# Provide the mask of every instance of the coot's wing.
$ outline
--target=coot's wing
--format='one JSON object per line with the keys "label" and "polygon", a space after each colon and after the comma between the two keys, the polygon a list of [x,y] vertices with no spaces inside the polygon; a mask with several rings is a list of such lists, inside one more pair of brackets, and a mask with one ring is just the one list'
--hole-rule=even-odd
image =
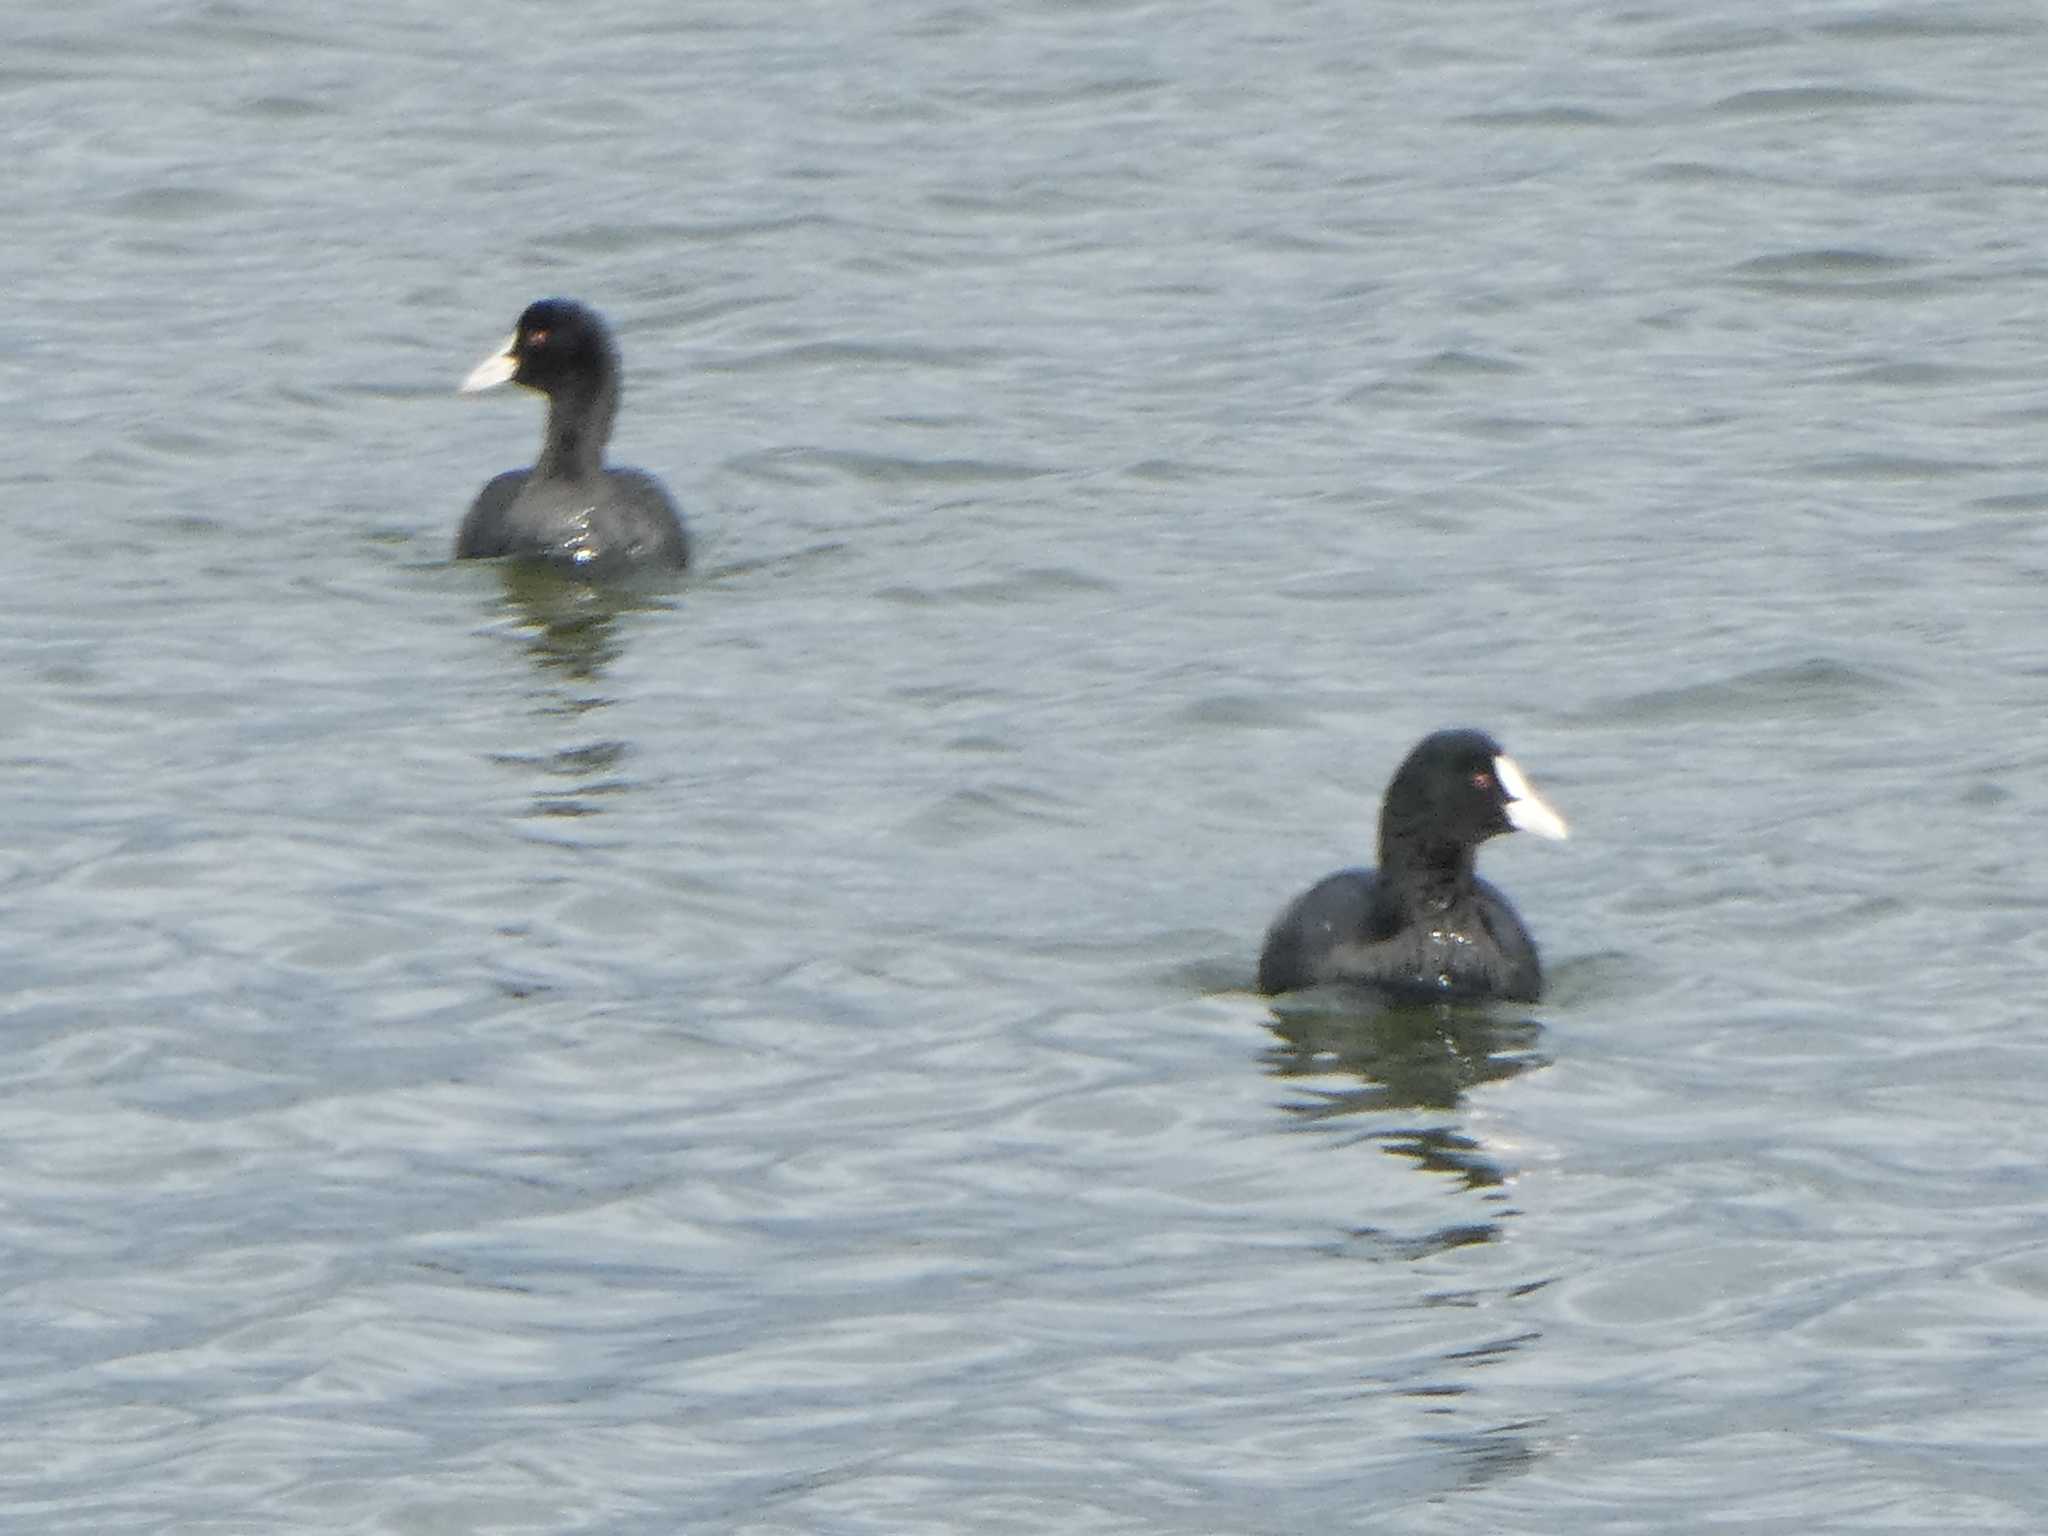
{"label": "coot's wing", "polygon": [[455,558],[492,558],[515,552],[507,514],[530,474],[528,469],[505,471],[488,482],[478,494],[463,521],[455,544]]}
{"label": "coot's wing", "polygon": [[1368,869],[1351,869],[1329,875],[1287,905],[1268,931],[1259,961],[1258,989],[1268,995],[1291,991],[1336,978],[1331,966],[1332,951],[1341,946],[1354,946],[1370,940],[1375,873]]}
{"label": "coot's wing", "polygon": [[608,497],[605,509],[608,519],[614,522],[616,539],[632,563],[646,562],[683,567],[688,564],[688,542],[678,510],[661,481],[649,472],[623,466],[607,472]]}
{"label": "coot's wing", "polygon": [[1478,912],[1491,943],[1482,957],[1487,974],[1487,991],[1511,1001],[1537,1002],[1543,982],[1537,947],[1505,894],[1484,879],[1474,881]]}

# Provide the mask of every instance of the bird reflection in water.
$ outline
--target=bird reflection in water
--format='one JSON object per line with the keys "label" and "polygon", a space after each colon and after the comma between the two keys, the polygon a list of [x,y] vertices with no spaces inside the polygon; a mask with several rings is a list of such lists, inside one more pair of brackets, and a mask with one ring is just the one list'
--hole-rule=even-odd
{"label": "bird reflection in water", "polygon": [[[628,587],[596,586],[531,562],[505,561],[498,566],[507,608],[527,638],[532,657],[543,670],[579,683],[596,682],[623,650],[618,623],[622,614],[666,608],[669,604],[661,595]],[[601,707],[610,701],[594,697],[575,706],[584,709]]]}
{"label": "bird reflection in water", "polygon": [[[1334,996],[1304,992],[1275,1007],[1269,1024],[1277,1040],[1263,1055],[1268,1074],[1290,1080],[1357,1078],[1359,1082],[1314,1087],[1281,1107],[1307,1124],[1350,1116],[1371,1116],[1359,1134],[1392,1154],[1412,1159],[1424,1171],[1453,1174],[1469,1190],[1493,1189],[1507,1182],[1508,1169],[1475,1135],[1437,1118],[1419,1122],[1401,1111],[1455,1112],[1466,1092],[1476,1085],[1501,1081],[1547,1063],[1541,1023],[1500,1005],[1392,1002],[1357,992]],[[1494,1223],[1483,1223],[1460,1235],[1448,1231],[1432,1236],[1430,1250],[1491,1239]]]}
{"label": "bird reflection in water", "polygon": [[[500,564],[505,606],[549,690],[538,705],[542,716],[595,721],[612,700],[600,689],[606,670],[624,651],[621,616],[669,606],[660,594],[629,587],[599,587],[530,562],[508,561]],[[534,802],[535,814],[551,817],[579,817],[599,814],[605,798],[623,793],[634,785],[616,772],[630,750],[628,742],[600,738],[551,751],[495,754],[495,762],[540,772],[545,781]]]}
{"label": "bird reflection in water", "polygon": [[[1510,1166],[1455,1116],[1467,1091],[1547,1064],[1543,1025],[1506,1005],[1391,1001],[1373,994],[1326,988],[1291,995],[1274,1006],[1269,1025],[1276,1039],[1263,1056],[1268,1074],[1295,1082],[1300,1092],[1281,1106],[1303,1125],[1332,1130],[1349,1116],[1364,1140],[1427,1171],[1456,1179],[1460,1206],[1477,1197],[1466,1219],[1404,1231],[1369,1225],[1350,1227],[1332,1255],[1403,1264],[1498,1241],[1508,1216]],[[1546,1278],[1522,1276],[1503,1286],[1480,1279],[1492,1266],[1471,1272],[1477,1285],[1430,1289],[1420,1302],[1427,1307],[1474,1308],[1483,1336],[1444,1354],[1396,1389],[1444,1427],[1423,1437],[1445,1455],[1448,1472],[1459,1486],[1472,1489],[1526,1473],[1538,1460],[1534,1421],[1518,1417],[1502,1422],[1472,1371],[1530,1347],[1542,1336],[1488,1303],[1517,1300],[1549,1283]]]}

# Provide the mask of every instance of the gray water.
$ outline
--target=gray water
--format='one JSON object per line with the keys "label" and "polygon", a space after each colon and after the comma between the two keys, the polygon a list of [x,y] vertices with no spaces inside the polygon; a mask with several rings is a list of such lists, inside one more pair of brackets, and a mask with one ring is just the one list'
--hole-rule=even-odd
{"label": "gray water", "polygon": [[[2038,1532],[2048,1525],[2048,1241],[2041,609],[2048,554],[2048,15],[2027,3],[1435,4],[332,4],[95,0],[0,19],[0,112],[11,191],[0,250],[5,850],[0,869],[0,1526],[22,1531],[963,1533]],[[1569,844],[1504,839],[1484,859],[1545,946],[1553,985],[1537,1010],[1370,1019],[1274,1007],[1246,990],[1264,923],[1310,879],[1369,855],[1379,789],[1417,736],[1454,722],[1492,728],[1574,824]],[[446,559],[469,495],[538,441],[531,397],[455,398],[453,385],[543,293],[580,296],[614,319],[629,373],[615,457],[662,473],[693,520],[702,568],[675,591],[596,596]]]}

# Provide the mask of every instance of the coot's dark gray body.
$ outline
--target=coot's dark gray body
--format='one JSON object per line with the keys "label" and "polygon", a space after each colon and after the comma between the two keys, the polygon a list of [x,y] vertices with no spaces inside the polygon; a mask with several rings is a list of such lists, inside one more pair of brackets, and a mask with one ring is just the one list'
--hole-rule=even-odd
{"label": "coot's dark gray body", "polygon": [[643,470],[620,468],[602,470],[598,479],[537,476],[538,470],[512,470],[496,476],[479,493],[458,531],[456,558],[518,557],[541,560],[597,576],[639,566],[687,566],[687,543],[675,507],[660,482]]}
{"label": "coot's dark gray body", "polygon": [[1537,1001],[1543,983],[1536,945],[1507,899],[1494,885],[1475,877],[1470,889],[1431,913],[1419,913],[1385,887],[1374,869],[1360,868],[1333,873],[1295,899],[1272,925],[1260,958],[1258,983],[1261,992],[1280,993],[1325,983],[1363,983],[1424,994]]}
{"label": "coot's dark gray body", "polygon": [[1475,874],[1476,847],[1489,837],[1519,828],[1562,839],[1566,830],[1562,819],[1533,792],[1519,769],[1490,737],[1474,730],[1436,732],[1411,751],[1389,785],[1380,815],[1379,868],[1343,870],[1320,881],[1286,907],[1267,933],[1257,971],[1260,991],[1278,993],[1326,983],[1364,984],[1403,995],[1536,1001],[1542,990],[1542,972],[1536,946],[1505,895]]}
{"label": "coot's dark gray body", "polygon": [[478,366],[463,383],[465,393],[514,382],[547,395],[549,408],[541,453],[532,468],[505,472],[486,483],[466,515],[456,540],[456,558],[518,557],[543,562],[580,575],[611,576],[642,568],[683,568],[689,559],[687,541],[677,510],[662,484],[645,470],[604,467],[603,454],[618,407],[620,371],[617,351],[600,316],[574,301],[551,299],[529,305],[507,347]]}

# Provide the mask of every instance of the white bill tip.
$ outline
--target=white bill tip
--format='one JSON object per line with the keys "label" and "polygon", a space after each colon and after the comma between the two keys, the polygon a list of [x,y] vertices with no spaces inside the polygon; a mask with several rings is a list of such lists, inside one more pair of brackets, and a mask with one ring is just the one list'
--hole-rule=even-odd
{"label": "white bill tip", "polygon": [[1524,774],[1512,759],[1504,754],[1495,758],[1493,767],[1497,781],[1508,798],[1503,814],[1513,827],[1553,840],[1562,840],[1568,837],[1568,827],[1563,818],[1533,790]]}
{"label": "white bill tip", "polygon": [[477,365],[461,382],[458,393],[478,392],[499,386],[511,380],[518,366],[513,350],[516,338],[508,338],[502,349]]}

